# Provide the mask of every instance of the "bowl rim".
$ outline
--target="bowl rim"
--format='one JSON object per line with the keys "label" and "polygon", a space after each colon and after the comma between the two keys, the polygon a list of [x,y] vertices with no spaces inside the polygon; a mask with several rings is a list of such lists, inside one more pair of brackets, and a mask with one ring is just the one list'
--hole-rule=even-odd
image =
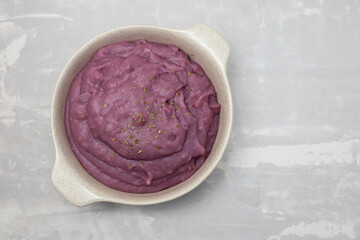
{"label": "bowl rim", "polygon": [[[180,29],[173,29],[147,25],[134,25],[121,27],[107,31],[94,37],[75,51],[64,67],[56,83],[53,94],[51,109],[51,126],[56,155],[55,161],[51,175],[51,179],[55,187],[68,201],[77,206],[83,206],[95,202],[103,201],[133,205],[148,205],[161,203],[175,199],[188,193],[201,184],[213,171],[223,155],[229,140],[231,130],[233,121],[233,109],[232,96],[226,70],[230,49],[229,45],[224,38],[209,26],[202,24],[197,24],[186,28]],[[65,174],[62,164],[64,156],[63,149],[59,146],[63,140],[58,134],[59,128],[58,123],[63,120],[56,117],[58,113],[56,106],[61,101],[66,101],[60,98],[59,92],[64,84],[66,75],[71,69],[71,67],[75,64],[77,59],[81,58],[91,45],[101,42],[105,38],[123,31],[131,31],[133,30],[167,31],[176,34],[186,35],[197,44],[203,44],[208,48],[208,42],[204,44],[204,40],[198,37],[202,34],[210,34],[210,36],[216,37],[222,48],[217,52],[213,49],[207,49],[211,56],[217,63],[222,72],[220,73],[223,81],[229,113],[225,130],[225,137],[218,152],[216,160],[201,176],[197,181],[190,185],[183,185],[180,183],[162,191],[153,193],[138,194],[136,193],[127,193],[112,189],[94,179],[91,175],[85,172],[104,187],[130,196],[130,199],[125,198],[121,199],[107,196],[103,196],[89,187],[79,184],[84,189],[80,195],[74,196],[68,191],[76,191],[79,189],[66,189],[66,183],[62,182],[61,174]],[[161,195],[163,191],[167,191],[170,193]],[[71,171],[67,166],[66,170]],[[136,201],[132,198],[136,196]],[[200,168],[193,176],[201,169]]]}

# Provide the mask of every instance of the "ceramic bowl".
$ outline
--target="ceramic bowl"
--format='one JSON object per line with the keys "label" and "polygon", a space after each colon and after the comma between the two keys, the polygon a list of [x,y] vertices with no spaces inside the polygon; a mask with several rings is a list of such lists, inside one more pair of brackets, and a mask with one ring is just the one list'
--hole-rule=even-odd
{"label": "ceramic bowl", "polygon": [[[52,181],[56,188],[68,201],[77,206],[82,206],[92,203],[102,201],[136,205],[146,205],[164,202],[177,198],[191,191],[207,178],[214,169],[222,156],[228,141],[232,124],[233,110],[231,94],[226,72],[226,67],[230,49],[228,43],[213,29],[205,25],[194,25],[184,29],[169,29],[152,26],[133,26],[123,27],[106,32],[92,39],[77,51],[65,66],[59,78],[55,88],[52,102],[51,117],[52,130],[56,151],[56,157],[51,176]],[[222,107],[220,114],[220,124],[216,140],[210,154],[200,169],[186,181],[164,190],[155,193],[139,194],[127,193],[112,189],[102,184],[86,172],[71,150],[66,134],[64,124],[64,107],[68,91],[75,76],[91,58],[98,48],[111,44],[123,41],[131,41],[144,38],[149,41],[158,42],[177,45],[202,67],[211,80],[217,92],[218,100]]]}

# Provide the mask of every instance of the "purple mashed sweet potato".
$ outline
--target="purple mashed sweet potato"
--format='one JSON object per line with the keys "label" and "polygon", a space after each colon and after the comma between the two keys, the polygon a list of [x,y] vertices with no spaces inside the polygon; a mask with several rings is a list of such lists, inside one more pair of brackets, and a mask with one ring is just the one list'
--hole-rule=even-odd
{"label": "purple mashed sweet potato", "polygon": [[110,188],[132,193],[148,193],[155,192],[168,188],[184,181],[194,174],[203,164],[213,145],[218,131],[220,106],[218,103],[214,87],[201,67],[176,46],[138,40],[134,42],[121,42],[101,48],[76,76],[71,86],[67,97],[65,111],[65,127],[70,145],[75,155],[89,174]]}

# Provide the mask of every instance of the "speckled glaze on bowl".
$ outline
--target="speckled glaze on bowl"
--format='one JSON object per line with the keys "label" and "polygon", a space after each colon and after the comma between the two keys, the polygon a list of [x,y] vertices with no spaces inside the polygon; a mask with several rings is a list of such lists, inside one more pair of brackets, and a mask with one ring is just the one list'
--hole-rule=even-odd
{"label": "speckled glaze on bowl", "polygon": [[[52,181],[56,188],[68,201],[77,206],[84,206],[91,203],[103,201],[135,205],[146,205],[164,202],[177,198],[191,191],[207,178],[214,169],[221,158],[228,141],[233,119],[233,110],[231,94],[226,72],[226,67],[230,49],[228,43],[213,29],[205,25],[201,24],[178,30],[151,26],[128,26],[109,31],[94,38],[78,50],[68,62],[62,72],[55,87],[52,103],[51,114],[52,131],[56,150],[56,159],[51,175]],[[218,100],[222,107],[220,114],[220,125],[215,143],[210,154],[200,169],[186,181],[164,190],[155,193],[139,194],[127,193],[112,189],[102,184],[85,171],[71,150],[66,134],[64,124],[64,110],[67,94],[74,77],[91,58],[98,48],[118,42],[137,40],[144,39],[151,41],[177,45],[183,50],[194,60],[201,65],[211,80],[217,92]]]}

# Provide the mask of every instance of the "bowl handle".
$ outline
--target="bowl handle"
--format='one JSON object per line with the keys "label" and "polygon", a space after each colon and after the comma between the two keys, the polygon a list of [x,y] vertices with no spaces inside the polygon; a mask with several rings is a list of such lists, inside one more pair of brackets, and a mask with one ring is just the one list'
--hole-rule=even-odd
{"label": "bowl handle", "polygon": [[226,71],[226,67],[229,56],[230,50],[229,44],[227,42],[220,34],[210,27],[206,25],[202,24],[196,24],[182,30],[189,33],[195,38],[199,40],[198,44],[202,45],[211,51],[211,52],[218,61],[222,66],[224,71]]}
{"label": "bowl handle", "polygon": [[59,192],[70,202],[74,205],[81,207],[95,202],[102,201],[98,197],[86,189],[79,181],[81,181],[80,178],[76,178],[76,174],[71,166],[65,161],[59,161],[61,160],[57,153],[54,166],[51,174],[51,178],[54,185]]}

